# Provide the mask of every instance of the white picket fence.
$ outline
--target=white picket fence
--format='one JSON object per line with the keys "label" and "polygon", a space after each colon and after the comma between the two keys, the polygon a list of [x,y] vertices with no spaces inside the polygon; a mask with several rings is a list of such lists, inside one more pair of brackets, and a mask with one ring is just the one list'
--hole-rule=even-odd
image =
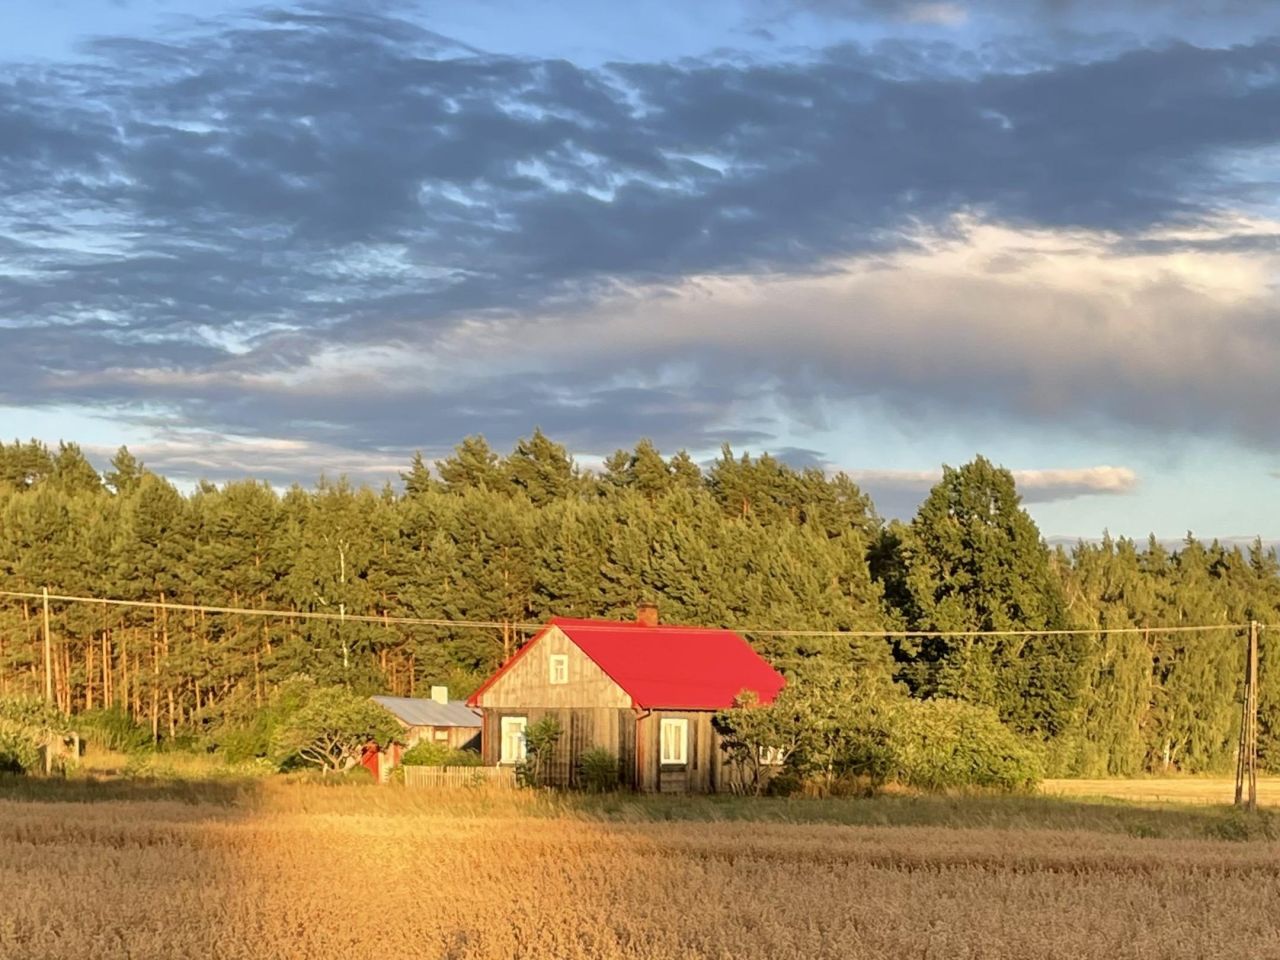
{"label": "white picket fence", "polygon": [[404,766],[404,783],[407,788],[447,789],[452,788],[515,789],[516,785],[515,770],[511,767],[486,767],[480,766],[458,767]]}

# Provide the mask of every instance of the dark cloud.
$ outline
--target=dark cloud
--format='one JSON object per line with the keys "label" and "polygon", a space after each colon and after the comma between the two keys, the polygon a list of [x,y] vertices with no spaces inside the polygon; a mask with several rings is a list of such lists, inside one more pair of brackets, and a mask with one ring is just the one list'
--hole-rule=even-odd
{"label": "dark cloud", "polygon": [[[323,443],[373,447],[426,446],[481,429],[505,442],[537,423],[586,449],[606,450],[645,434],[672,448],[724,437],[727,417],[751,390],[711,375],[657,387],[653,371],[672,361],[658,332],[651,352],[543,364],[541,381],[504,374],[519,352],[494,356],[494,375],[452,383],[393,385],[373,375],[314,389],[271,375],[298,372],[328,353],[377,345],[428,352],[478,318],[516,325],[535,312],[578,313],[635,285],[676,286],[692,276],[742,272],[819,272],[835,257],[903,250],[924,224],[942,226],[960,210],[1014,223],[1126,232],[1170,222],[1196,223],[1239,197],[1228,160],[1273,147],[1280,135],[1279,45],[1269,41],[1220,50],[1178,45],[1081,63],[1043,61],[1033,69],[1002,70],[950,48],[900,46],[871,52],[843,46],[794,63],[725,59],[582,68],[566,61],[511,58],[468,49],[390,14],[279,9],[154,40],[100,39],[85,45],[86,61],[39,69],[11,66],[0,83],[0,223],[10,270],[0,284],[6,403],[164,406],[182,419],[223,432],[271,435],[288,428]],[[753,423],[734,436],[766,440],[777,425]],[[784,357],[775,372],[808,371]],[[742,360],[753,375],[770,357]]]}

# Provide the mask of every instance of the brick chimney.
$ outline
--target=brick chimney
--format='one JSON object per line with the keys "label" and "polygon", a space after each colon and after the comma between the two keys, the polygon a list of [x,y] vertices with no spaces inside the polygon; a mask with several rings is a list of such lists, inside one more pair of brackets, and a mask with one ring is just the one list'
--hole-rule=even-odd
{"label": "brick chimney", "polygon": [[659,623],[659,616],[658,607],[656,603],[648,601],[642,601],[637,604],[636,613],[636,622],[645,626],[656,627]]}
{"label": "brick chimney", "polygon": [[430,699],[439,704],[447,705],[449,701],[448,690],[448,686],[432,685],[431,688]]}

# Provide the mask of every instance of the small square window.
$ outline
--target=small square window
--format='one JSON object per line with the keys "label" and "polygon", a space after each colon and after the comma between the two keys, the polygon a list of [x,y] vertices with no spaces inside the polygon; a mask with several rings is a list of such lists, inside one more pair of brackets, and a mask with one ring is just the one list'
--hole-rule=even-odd
{"label": "small square window", "polygon": [[565,654],[551,654],[549,660],[549,680],[551,684],[566,684],[568,681],[568,656]]}
{"label": "small square window", "polygon": [[688,720],[683,718],[662,718],[660,726],[660,762],[664,764],[687,764]]}
{"label": "small square window", "polygon": [[783,748],[771,746],[761,746],[759,749],[759,761],[761,765],[772,766],[778,766],[783,764],[786,759],[786,752]]}

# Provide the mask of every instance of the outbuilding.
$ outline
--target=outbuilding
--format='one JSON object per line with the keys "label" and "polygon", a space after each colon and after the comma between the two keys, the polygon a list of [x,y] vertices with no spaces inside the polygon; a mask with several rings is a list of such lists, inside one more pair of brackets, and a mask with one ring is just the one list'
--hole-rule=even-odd
{"label": "outbuilding", "polygon": [[713,722],[716,712],[732,707],[739,694],[751,690],[762,704],[772,703],[785,681],[739,634],[727,629],[658,624],[656,606],[644,604],[634,622],[554,618],[466,701],[483,715],[482,754],[487,765],[513,765],[525,757],[524,729],[545,717],[555,716],[563,732],[547,770],[549,783],[574,786],[578,778],[578,760],[585,750],[600,746],[617,756],[622,784],[646,792],[714,792],[731,788],[734,772],[720,748],[720,735]]}
{"label": "outbuilding", "polygon": [[384,780],[391,769],[399,764],[403,751],[425,740],[453,749],[481,750],[481,716],[463,700],[450,700],[447,686],[432,686],[430,699],[374,695],[371,700],[391,713],[403,729],[403,744],[396,743],[383,750],[367,749],[361,761],[377,779]]}

